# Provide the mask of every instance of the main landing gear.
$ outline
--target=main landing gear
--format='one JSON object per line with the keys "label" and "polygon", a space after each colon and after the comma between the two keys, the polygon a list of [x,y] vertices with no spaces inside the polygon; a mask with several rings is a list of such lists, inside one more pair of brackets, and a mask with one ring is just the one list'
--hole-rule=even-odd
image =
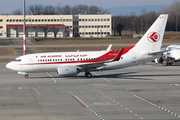
{"label": "main landing gear", "polygon": [[26,73],[25,78],[28,79],[29,77],[28,73],[27,75]]}
{"label": "main landing gear", "polygon": [[85,76],[88,78],[91,78],[92,76],[93,75],[89,72],[85,72]]}

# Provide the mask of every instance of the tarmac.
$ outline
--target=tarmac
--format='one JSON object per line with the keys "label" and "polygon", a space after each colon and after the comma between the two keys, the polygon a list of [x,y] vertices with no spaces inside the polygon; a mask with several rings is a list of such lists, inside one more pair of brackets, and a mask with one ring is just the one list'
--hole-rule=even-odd
{"label": "tarmac", "polygon": [[[0,120],[138,120],[142,119],[151,120],[179,120],[180,118],[180,66],[177,65],[169,66],[158,64],[153,65],[150,63],[117,70],[98,72],[92,72],[93,78],[86,78],[83,72],[73,77],[60,77],[55,73],[35,73],[29,74],[30,78],[26,80],[23,75],[19,75],[15,72],[5,68],[6,63],[0,63]],[[17,55],[15,56],[0,56],[1,59],[14,58],[21,54],[22,40],[7,39],[7,40],[0,39],[0,47],[13,47]],[[31,53],[35,53],[30,47],[58,47],[55,45],[36,45],[27,40],[27,50]],[[68,47],[68,45],[63,45],[60,47]],[[109,45],[103,44],[105,46]]]}
{"label": "tarmac", "polygon": [[6,64],[2,63],[0,65],[0,120],[138,120],[142,119],[151,120],[176,120],[180,119],[180,73],[179,75],[180,67],[178,66],[168,66],[157,64],[154,65],[150,64],[145,64],[117,70],[98,72],[92,72],[93,78],[86,78],[83,72],[73,77],[60,77],[55,73],[31,73],[29,79],[25,79],[23,75],[19,75],[15,72],[5,68]]}

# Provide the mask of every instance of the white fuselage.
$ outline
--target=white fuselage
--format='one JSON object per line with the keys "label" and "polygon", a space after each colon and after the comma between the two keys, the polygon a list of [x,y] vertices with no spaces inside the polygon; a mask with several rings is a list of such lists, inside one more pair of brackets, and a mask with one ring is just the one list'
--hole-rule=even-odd
{"label": "white fuselage", "polygon": [[[110,52],[104,51],[100,51],[72,52],[65,52],[47,53],[43,53],[31,54],[23,56],[17,58],[13,61],[7,64],[6,67],[13,70],[20,72],[30,73],[47,72],[57,72],[57,68],[61,66],[74,66],[78,68],[83,70],[83,68],[87,63],[89,67],[89,71],[105,70],[109,70],[122,68],[134,65],[151,60],[155,58],[155,56],[149,56],[145,53],[137,51],[135,52],[131,52],[131,49],[128,48],[128,51],[122,55],[119,61],[115,61],[104,63],[100,66],[99,67],[99,62],[112,60],[117,54],[119,52],[115,51],[108,51]],[[95,66],[97,62],[98,66]]]}

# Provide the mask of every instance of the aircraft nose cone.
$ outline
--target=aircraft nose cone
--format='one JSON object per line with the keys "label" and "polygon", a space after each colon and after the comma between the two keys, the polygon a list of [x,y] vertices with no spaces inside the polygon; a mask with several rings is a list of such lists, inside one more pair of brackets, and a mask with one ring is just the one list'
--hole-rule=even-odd
{"label": "aircraft nose cone", "polygon": [[10,69],[10,65],[11,66],[9,62],[7,65],[6,63],[6,68]]}

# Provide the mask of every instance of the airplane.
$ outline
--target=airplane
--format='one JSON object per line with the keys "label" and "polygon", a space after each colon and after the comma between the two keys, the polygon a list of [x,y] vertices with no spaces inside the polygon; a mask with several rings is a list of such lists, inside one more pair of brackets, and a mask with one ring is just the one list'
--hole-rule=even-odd
{"label": "airplane", "polygon": [[90,79],[92,76],[91,72],[94,71],[99,71],[108,70],[119,69],[132,66],[149,61],[158,57],[165,51],[160,51],[160,47],[162,43],[165,29],[168,17],[168,15],[166,14],[161,14],[140,40],[134,45],[124,48],[117,50],[111,50],[112,45],[108,45],[110,46],[105,50],[101,51],[85,51],[80,52],[79,50],[76,52],[62,52],[42,53],[30,54],[21,56],[17,58],[13,61],[7,64],[6,67],[7,68],[18,72],[18,74],[24,74],[26,79],[29,78],[28,72],[29,73],[55,72],[60,76],[75,76],[79,73],[81,72],[85,72],[85,76]]}
{"label": "airplane", "polygon": [[178,61],[180,61],[180,45],[170,45],[166,48],[163,49],[168,50],[167,52],[164,52],[157,62],[160,63],[158,62],[163,62],[165,58],[166,60],[166,64],[167,66],[171,65],[175,62],[176,63]]}

